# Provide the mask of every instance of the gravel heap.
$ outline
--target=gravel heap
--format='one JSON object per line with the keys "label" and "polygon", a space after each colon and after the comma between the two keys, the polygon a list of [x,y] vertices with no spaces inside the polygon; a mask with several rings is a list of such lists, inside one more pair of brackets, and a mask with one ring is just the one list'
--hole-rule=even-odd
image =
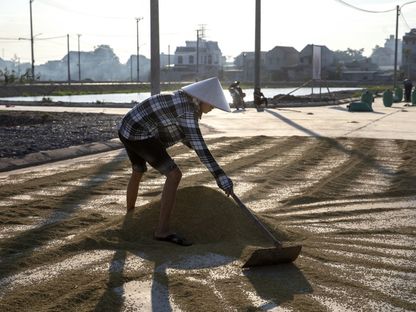
{"label": "gravel heap", "polygon": [[118,115],[87,113],[79,113],[59,112],[55,113],[45,112],[36,112],[4,111],[0,113],[0,158],[19,158],[31,153],[62,148],[94,142],[103,142],[117,137],[117,123],[121,120],[122,116]]}

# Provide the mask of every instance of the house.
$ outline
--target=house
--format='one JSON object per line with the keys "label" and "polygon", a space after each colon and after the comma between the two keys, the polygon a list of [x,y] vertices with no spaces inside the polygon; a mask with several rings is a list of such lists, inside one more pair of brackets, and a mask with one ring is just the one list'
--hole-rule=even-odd
{"label": "house", "polygon": [[287,71],[284,70],[284,67],[295,65],[299,63],[300,57],[299,53],[296,49],[292,47],[281,46],[277,46],[265,53],[265,66],[268,73],[268,77],[270,81],[287,80],[288,78]]}
{"label": "house", "polygon": [[[239,70],[240,74],[236,80],[239,80],[249,82],[254,82],[255,60],[255,52],[241,52],[234,60],[235,70]],[[266,52],[260,52],[260,67],[261,79],[262,81],[266,80],[268,76],[267,72],[266,61]]]}
{"label": "house", "polygon": [[299,61],[297,65],[290,65],[283,68],[284,71],[286,71],[286,76],[288,80],[294,80],[303,81],[312,79],[313,73],[312,74],[313,66],[313,53],[314,47],[320,47],[321,52],[321,56],[320,60],[321,65],[320,70],[322,79],[327,79],[331,76],[334,66],[335,57],[333,52],[325,46],[308,44],[299,53]]}
{"label": "house", "polygon": [[416,80],[416,28],[412,28],[410,32],[406,33],[403,37],[402,52],[402,65],[401,69],[402,69],[406,77],[412,80]]}
{"label": "house", "polygon": [[[385,43],[383,47],[376,46],[373,50],[372,54],[370,57],[372,60],[372,62],[385,69],[393,70],[394,66],[395,58],[395,47],[396,41],[394,35],[390,35],[390,37],[386,39]],[[399,66],[402,62],[402,53],[398,52],[397,57],[397,63]],[[398,39],[397,46],[398,44],[397,51],[403,51],[402,50],[402,40]]]}
{"label": "house", "polygon": [[220,76],[225,59],[222,54],[217,42],[213,41],[208,41],[200,38],[198,41],[186,41],[186,45],[177,47],[173,59],[173,65],[168,68],[164,68],[162,71],[162,79],[172,81],[189,81],[197,79],[203,79],[214,76]]}
{"label": "house", "polygon": [[373,63],[370,58],[364,58],[366,59],[352,61],[344,64],[344,68],[341,72],[341,80],[350,81],[360,81],[364,82],[369,81],[374,81],[378,80],[380,74],[383,74],[379,70],[378,65]]}

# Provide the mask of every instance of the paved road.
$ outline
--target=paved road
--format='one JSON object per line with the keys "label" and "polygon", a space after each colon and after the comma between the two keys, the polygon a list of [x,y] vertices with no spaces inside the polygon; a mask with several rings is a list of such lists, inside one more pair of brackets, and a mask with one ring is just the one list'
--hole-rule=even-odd
{"label": "paved road", "polygon": [[374,112],[348,112],[347,105],[342,105],[319,107],[273,109],[266,110],[262,113],[258,113],[254,110],[243,112],[227,114],[216,112],[203,118],[203,122],[221,132],[214,135],[237,136],[263,135],[272,136],[290,136],[294,135],[305,136],[348,137],[380,138],[395,139],[416,140],[416,129],[415,125],[416,115],[416,107],[408,106],[404,103],[396,104],[389,108],[384,107],[381,99],[377,99],[373,105]]}
{"label": "paved road", "polygon": [[[313,107],[303,107],[268,109],[260,113],[250,108],[245,111],[235,111],[228,113],[217,110],[212,111],[208,114],[203,116],[201,122],[214,130],[208,136],[251,136],[256,135],[279,136],[286,136],[297,135],[302,136],[357,137],[416,140],[416,128],[414,124],[416,117],[416,106],[408,106],[404,103],[398,103],[389,108],[384,107],[381,98],[377,98],[373,106],[374,112],[348,112],[347,104],[341,105]],[[117,114],[124,114],[129,110],[125,108],[72,107],[50,107],[20,106],[10,107],[0,106],[0,110],[22,110],[66,112],[83,112]]]}
{"label": "paved road", "polygon": [[[301,107],[270,109],[260,112],[250,108],[245,111],[235,111],[227,113],[215,109],[203,117],[200,123],[208,127],[211,131],[205,131],[205,137],[246,137],[259,135],[272,136],[312,136],[335,137],[354,137],[388,139],[416,140],[416,106],[408,106],[404,103],[398,103],[389,108],[383,106],[381,98],[377,98],[373,105],[374,112],[349,112],[346,104],[340,105],[313,107]],[[50,152],[29,156],[17,161],[11,160],[6,164],[8,160],[2,159],[0,166],[5,168],[22,167],[94,153],[111,150],[120,146],[116,140],[112,142],[91,144],[87,146],[74,147],[68,150]],[[50,111],[55,112],[80,112],[118,114],[125,114],[129,108],[70,107],[56,107],[22,106],[8,107],[0,106],[0,110]]]}

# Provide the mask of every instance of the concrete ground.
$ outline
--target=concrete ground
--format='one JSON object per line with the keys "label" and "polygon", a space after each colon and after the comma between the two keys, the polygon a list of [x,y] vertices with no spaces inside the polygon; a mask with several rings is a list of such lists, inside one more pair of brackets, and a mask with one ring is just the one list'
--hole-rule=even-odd
{"label": "concrete ground", "polygon": [[[405,103],[394,103],[392,107],[383,107],[382,98],[376,98],[373,104],[373,112],[348,112],[348,104],[313,107],[272,108],[259,112],[249,107],[246,111],[234,110],[231,114],[218,110],[214,110],[202,117],[201,123],[211,129],[205,133],[205,137],[244,137],[260,135],[271,136],[312,136],[335,137],[354,137],[388,139],[416,140],[416,106],[409,106]],[[59,150],[43,152],[27,156],[22,159],[0,159],[0,171],[7,171],[18,168],[54,161],[117,149],[121,147],[117,139],[110,142],[90,144]],[[117,114],[125,114],[129,108],[70,107],[60,107],[20,106],[8,107],[1,105],[0,110],[11,110],[69,112],[83,112]]]}
{"label": "concrete ground", "polygon": [[[209,136],[251,136],[255,135],[284,136],[298,135],[302,136],[355,137],[378,138],[416,140],[414,122],[416,115],[416,106],[410,106],[406,103],[394,103],[392,107],[383,107],[382,98],[376,98],[373,104],[373,112],[348,112],[347,104],[313,107],[299,107],[267,109],[263,112],[257,112],[254,108],[249,108],[245,111],[235,110],[231,113],[226,113],[219,110],[214,110],[203,116],[201,123],[213,128],[214,132]],[[125,114],[129,108],[70,107],[58,107],[22,106],[7,107],[2,105],[0,110],[22,110],[66,112],[83,112],[117,114]]]}
{"label": "concrete ground", "polygon": [[[240,253],[248,246],[267,246],[254,238],[256,234],[233,211],[230,200],[218,191],[214,180],[193,151],[176,144],[170,151],[183,172],[179,198],[183,202],[177,207],[186,207],[174,229],[197,242],[187,249],[152,240],[153,220],[157,218],[164,177],[150,169],[141,183],[136,212],[125,215],[125,191],[131,171],[127,158],[116,138],[112,147],[99,143],[43,153],[45,165],[35,166],[27,157],[27,168],[0,173],[0,201],[2,225],[0,229],[0,292],[2,311],[104,311],[229,311],[416,311],[415,227],[416,213],[416,143],[396,139],[414,140],[415,108],[396,103],[393,108],[384,108],[379,98],[374,105],[374,113],[348,113],[346,105],[336,106],[271,109],[260,113],[252,109],[242,112],[226,113],[216,110],[202,118],[204,136],[210,137],[209,148],[221,166],[233,180],[235,193],[283,240],[302,244],[302,252],[294,264],[270,267],[259,270],[242,271]],[[87,109],[93,111],[124,114],[126,109]],[[47,110],[86,111],[78,108],[48,108]],[[71,157],[64,161],[56,161],[59,156]],[[312,136],[345,137],[317,139]],[[29,109],[22,106],[6,109]]]}
{"label": "concrete ground", "polygon": [[416,140],[416,128],[414,124],[416,117],[416,106],[405,106],[407,103],[398,103],[389,108],[383,106],[381,98],[377,98],[373,106],[373,112],[348,112],[347,104],[341,105],[314,107],[301,107],[274,109],[267,109],[263,112],[259,113],[252,109],[245,111],[235,111],[228,115],[217,110],[203,117],[202,122],[217,130],[221,131],[220,136],[250,136],[255,135],[278,136],[314,136],[337,137],[357,137],[412,140]]}

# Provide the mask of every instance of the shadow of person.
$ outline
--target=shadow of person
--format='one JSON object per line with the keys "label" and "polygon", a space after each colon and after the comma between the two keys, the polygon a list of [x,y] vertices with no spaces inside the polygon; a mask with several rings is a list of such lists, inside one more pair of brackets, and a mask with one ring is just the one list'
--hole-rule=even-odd
{"label": "shadow of person", "polygon": [[[101,311],[110,311],[116,312],[121,310],[122,304],[122,300],[119,298],[123,296],[123,289],[122,287],[124,283],[123,274],[128,250],[121,248],[116,249],[109,266],[108,273],[109,274],[107,286],[108,286],[104,293],[101,296],[98,302],[95,307],[94,311],[98,312]],[[125,217],[121,226],[122,231],[126,229],[130,225],[133,216],[133,212],[128,212]],[[120,289],[120,291],[114,291],[114,289]]]}
{"label": "shadow of person", "polygon": [[[207,187],[198,186],[179,189],[177,195],[177,203],[171,219],[171,228],[193,242],[193,246],[183,247],[170,243],[153,240],[153,235],[159,216],[160,201],[152,202],[137,209],[133,213],[127,214],[123,221],[108,226],[104,231],[88,237],[96,242],[94,248],[109,248],[117,250],[110,265],[108,287],[97,306],[96,311],[105,306],[112,305],[112,311],[119,311],[123,304],[123,300],[115,300],[114,293],[114,288],[118,288],[118,295],[123,298],[123,273],[126,256],[128,252],[147,262],[153,272],[146,274],[152,276],[150,305],[152,311],[171,311],[176,309],[172,305],[172,294],[170,290],[168,270],[177,270],[181,271],[207,269],[219,267],[235,262],[239,267],[243,264],[240,259],[249,246],[270,247],[270,243],[233,201],[222,193]],[[276,278],[269,283],[270,291],[262,288],[260,270],[247,271],[247,277],[257,291],[266,298],[278,298],[280,303],[285,298],[289,298],[300,289],[307,289],[305,281],[298,287],[288,290],[286,297],[282,295],[276,296],[277,287],[287,287],[282,281],[282,269],[275,267],[269,269],[270,273],[269,279]],[[294,274],[302,275],[299,270],[289,269],[294,278],[300,278]],[[112,267],[117,268],[116,272],[111,271]]]}

